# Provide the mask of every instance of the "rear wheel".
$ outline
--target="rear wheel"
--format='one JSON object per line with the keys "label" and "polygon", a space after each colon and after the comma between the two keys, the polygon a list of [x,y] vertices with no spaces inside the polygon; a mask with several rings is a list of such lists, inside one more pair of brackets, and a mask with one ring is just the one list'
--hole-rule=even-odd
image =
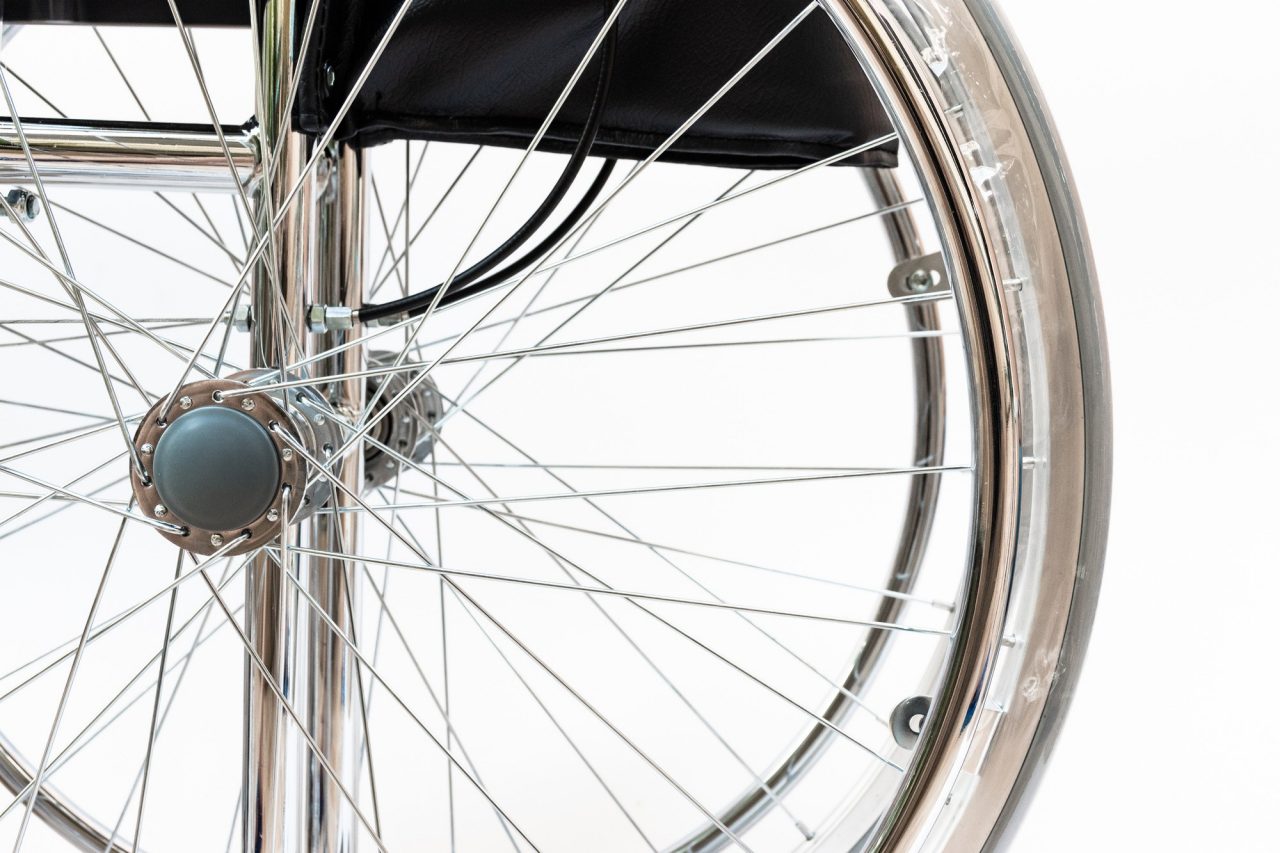
{"label": "rear wheel", "polygon": [[[1042,764],[1079,667],[1098,583],[1108,497],[1109,440],[1105,353],[1086,240],[1044,108],[1001,26],[984,3],[830,0],[808,6],[698,99],[706,116],[739,85],[768,89],[770,53],[797,35],[825,27],[877,92],[893,131],[804,166],[758,170],[665,162],[662,147],[612,173],[585,212],[526,269],[467,299],[445,299],[455,277],[520,224],[563,170],[564,155],[436,141],[402,141],[361,150],[333,141],[343,115],[317,139],[292,131],[289,117],[309,20],[283,1],[266,5],[250,31],[28,26],[6,36],[2,74],[13,119],[0,135],[0,171],[19,188],[7,198],[0,291],[0,401],[10,425],[0,443],[0,576],[15,624],[0,660],[0,780],[11,790],[0,823],[15,849],[286,850],[973,850],[995,845]],[[443,283],[437,304],[412,316],[360,323],[365,307]],[[894,142],[896,168],[837,165]],[[53,48],[83,57],[84,69],[43,63]],[[572,192],[582,197],[597,167],[589,163]]]}

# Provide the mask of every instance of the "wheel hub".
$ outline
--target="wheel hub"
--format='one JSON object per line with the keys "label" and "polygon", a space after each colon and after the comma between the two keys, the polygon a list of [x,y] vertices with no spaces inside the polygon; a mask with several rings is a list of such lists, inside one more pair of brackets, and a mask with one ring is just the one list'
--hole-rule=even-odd
{"label": "wheel hub", "polygon": [[280,453],[268,429],[238,409],[215,405],[193,410],[163,430],[154,451],[151,472],[156,491],[169,513],[198,528],[214,531],[231,531],[245,528],[266,512],[278,495],[281,476]]}
{"label": "wheel hub", "polygon": [[[436,425],[443,413],[443,400],[431,376],[420,382],[395,405],[393,412],[384,415],[386,406],[410,385],[410,375],[406,372],[370,378],[367,389],[368,400],[376,400],[373,415],[376,421],[364,451],[364,467],[365,489],[371,490],[392,481],[404,463],[384,447],[415,463],[425,463],[433,449]],[[369,355],[369,365],[374,368],[389,367],[395,362],[395,353],[376,352]]]}
{"label": "wheel hub", "polygon": [[[338,444],[339,430],[328,402],[311,390],[291,389],[287,408],[281,391],[254,391],[251,382],[275,379],[272,372],[248,371],[223,379],[202,380],[181,387],[167,411],[161,412],[162,401],[146,414],[133,439],[146,472],[132,471],[132,486],[141,511],[184,527],[184,532],[159,532],[186,550],[205,555],[214,553],[238,536],[248,537],[226,553],[243,553],[263,545],[277,535],[285,518],[294,523],[328,501],[331,487],[324,477],[310,478],[306,457],[325,460]],[[307,489],[308,478],[316,481]]]}

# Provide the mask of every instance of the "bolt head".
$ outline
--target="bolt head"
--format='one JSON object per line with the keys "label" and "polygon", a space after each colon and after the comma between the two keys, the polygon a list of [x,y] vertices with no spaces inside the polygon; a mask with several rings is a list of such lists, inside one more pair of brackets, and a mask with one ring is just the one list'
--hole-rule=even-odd
{"label": "bolt head", "polygon": [[153,444],[149,443],[144,443],[140,448],[141,452],[147,455],[151,454],[154,450]]}
{"label": "bolt head", "polygon": [[281,449],[281,458],[285,461],[290,461],[293,457],[294,454],[292,448],[286,447]]}
{"label": "bolt head", "polygon": [[317,425],[324,425],[325,421],[324,414],[316,413],[313,417],[313,422]]}
{"label": "bolt head", "polygon": [[167,516],[168,512],[167,508],[161,504],[157,504],[154,509],[154,513],[156,517],[162,518]]}
{"label": "bolt head", "polygon": [[249,397],[242,398],[241,406],[244,411],[251,411],[255,408],[256,404],[253,398]]}
{"label": "bolt head", "polygon": [[222,546],[224,543],[224,539],[222,535],[215,533],[210,535],[210,542],[213,546],[218,547]]}
{"label": "bolt head", "polygon": [[182,396],[179,400],[179,405],[181,409],[186,410],[190,409],[192,407],[193,403],[192,399],[188,396]]}
{"label": "bolt head", "polygon": [[237,306],[235,311],[232,316],[233,325],[239,332],[248,332],[252,327],[253,320],[251,306],[242,304]]}
{"label": "bolt head", "polygon": [[908,290],[914,293],[924,293],[933,285],[933,276],[929,270],[915,270],[908,278],[906,282],[906,286]]}
{"label": "bolt head", "polygon": [[278,510],[273,508],[268,511],[266,518],[270,522],[275,522],[279,520],[280,514]]}

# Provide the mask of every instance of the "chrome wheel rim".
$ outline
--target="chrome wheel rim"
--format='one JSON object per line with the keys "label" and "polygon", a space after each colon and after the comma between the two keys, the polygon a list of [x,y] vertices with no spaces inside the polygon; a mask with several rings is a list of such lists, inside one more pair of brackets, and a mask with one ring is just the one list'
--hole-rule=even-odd
{"label": "chrome wheel rim", "polygon": [[[1004,109],[997,90],[991,102],[974,104],[971,89],[947,90],[948,77],[935,71],[911,39],[924,29],[908,12],[927,17],[919,8],[831,3],[825,9],[852,43],[890,106],[906,150],[914,158],[916,178],[924,185],[948,264],[949,278],[960,305],[974,415],[975,509],[966,586],[954,630],[953,652],[938,661],[942,679],[933,690],[927,682],[919,688],[935,699],[916,748],[902,753],[905,784],[889,788],[873,773],[861,803],[880,802],[884,805],[853,821],[854,807],[821,822],[808,849],[852,840],[870,849],[899,849],[945,833],[947,838],[985,839],[1008,802],[1017,771],[1003,770],[971,796],[972,807],[944,829],[936,808],[953,794],[962,760],[986,747],[994,760],[1020,766],[1027,747],[975,745],[982,721],[1025,738],[1028,725],[1033,734],[1045,704],[1037,695],[1017,720],[1001,711],[998,722],[971,714],[974,704],[985,704],[993,691],[993,675],[1000,667],[1035,669],[1015,652],[1025,639],[1007,630],[1018,610],[1007,603],[1030,596],[1031,632],[1064,633],[1063,624],[1049,625],[1037,615],[1071,599],[1073,585],[1062,586],[1060,562],[1069,561],[1059,540],[1074,528],[1077,544],[1085,534],[1086,520],[1054,518],[1052,526],[1043,520],[1043,506],[1027,508],[1049,494],[1082,496],[1085,487],[1071,473],[1082,464],[1083,429],[1071,420],[1048,431],[1036,407],[1044,405],[1039,385],[1052,385],[1057,392],[1071,379],[1070,352],[1027,353],[1024,342],[1030,328],[1023,297],[1010,290],[1009,262],[1017,262],[995,236],[1011,224],[1021,228],[1015,235],[1026,236],[1026,224],[1010,214],[1007,198],[992,200],[990,186],[975,180],[972,166],[962,156],[983,157],[955,134],[956,106],[975,109],[983,120]],[[849,736],[831,724],[847,710],[856,710],[848,695],[874,671],[882,653],[876,642],[867,642],[835,699],[818,705],[823,711],[808,710],[812,725],[796,750],[772,768],[752,764],[756,782],[737,798],[721,796],[700,806],[710,822],[678,843],[674,849],[712,849],[746,841],[740,836],[776,810],[788,811],[781,801],[793,770],[810,758],[818,760],[831,740]],[[915,417],[915,465],[901,468],[915,490],[887,589],[909,596],[942,475],[941,422]],[[925,334],[910,342],[918,410],[940,420],[940,392],[932,386],[940,344],[937,335]],[[881,175],[871,184],[879,215],[888,223],[899,261],[921,255],[905,210],[888,210],[898,205],[889,175]],[[41,798],[33,810],[54,820],[71,838],[106,847],[106,832],[90,833],[84,810],[71,809],[53,795]],[[1035,298],[1070,303],[1071,285],[1057,279],[1053,252],[1037,254],[1030,263],[1042,285]],[[453,506],[497,506],[509,514],[523,499],[518,492],[501,500],[459,496],[448,500]],[[1037,560],[1053,564],[1038,569],[1036,589],[1018,589],[1013,572]],[[885,598],[872,624],[894,623],[901,608],[901,599]],[[927,333],[936,330],[928,316],[933,300],[920,300],[912,324]],[[1039,557],[1026,551],[1029,530],[1056,539]],[[5,774],[19,791],[34,774],[15,759]],[[68,487],[28,478],[28,487],[66,490],[56,496],[79,501],[86,497]],[[1049,206],[1043,186],[1018,187],[1021,197]],[[739,614],[794,614],[796,610],[733,605]],[[617,334],[579,338],[598,348],[617,342]],[[708,604],[707,600],[656,593],[656,600]],[[592,500],[618,497],[617,489],[585,490]],[[271,301],[259,298],[254,305],[258,317],[269,315]],[[351,362],[337,373],[362,373],[353,379],[363,385],[364,373]],[[357,814],[364,831],[374,835],[373,820]],[[1026,448],[1047,446],[1053,452],[1041,457]],[[507,357],[521,360],[535,353],[512,350]],[[473,599],[470,615],[489,615]],[[273,552],[285,563],[290,559],[288,547]],[[421,459],[415,468],[400,460],[409,469],[428,476]],[[1068,388],[1071,404],[1086,391]],[[353,514],[369,513],[356,502],[348,505]],[[307,557],[305,545],[293,550],[292,558]],[[872,626],[874,637],[887,637],[890,631]],[[968,34],[964,24],[953,24],[954,33]],[[351,669],[365,679],[363,661]],[[788,477],[797,481],[821,477],[802,474]],[[523,497],[544,500],[549,495],[534,492]],[[1075,367],[1077,385],[1081,384],[1078,352]],[[629,597],[625,591],[619,597],[634,602],[644,593]],[[863,829],[850,836],[852,824],[860,822]],[[365,552],[366,568],[377,558]],[[394,263],[385,280],[399,274]],[[1077,445],[1077,459],[1071,460],[1070,446]],[[974,41],[967,49],[988,49]],[[450,401],[448,388],[440,389],[445,401]],[[445,446],[447,427],[437,439]],[[969,130],[990,130],[980,123]],[[602,580],[593,588],[603,595]],[[384,570],[400,564],[387,560]],[[1029,376],[1038,370],[1051,376]],[[393,508],[404,501],[386,501]],[[392,231],[384,217],[382,229]],[[1037,489],[1035,501],[1026,497]]]}

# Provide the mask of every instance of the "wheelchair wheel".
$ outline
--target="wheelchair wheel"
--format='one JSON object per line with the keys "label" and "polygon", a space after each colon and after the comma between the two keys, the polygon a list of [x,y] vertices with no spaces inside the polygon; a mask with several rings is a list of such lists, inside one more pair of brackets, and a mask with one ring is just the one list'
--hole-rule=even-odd
{"label": "wheelchair wheel", "polygon": [[133,4],[8,4],[1,57],[0,187],[0,584],[10,617],[0,672],[0,843],[31,851],[876,851],[997,849],[1044,766],[1082,663],[1100,578],[1109,504],[1110,418],[1104,331],[1085,230],[1050,119],[1017,47],[986,0],[826,0],[724,4],[482,0]]}

